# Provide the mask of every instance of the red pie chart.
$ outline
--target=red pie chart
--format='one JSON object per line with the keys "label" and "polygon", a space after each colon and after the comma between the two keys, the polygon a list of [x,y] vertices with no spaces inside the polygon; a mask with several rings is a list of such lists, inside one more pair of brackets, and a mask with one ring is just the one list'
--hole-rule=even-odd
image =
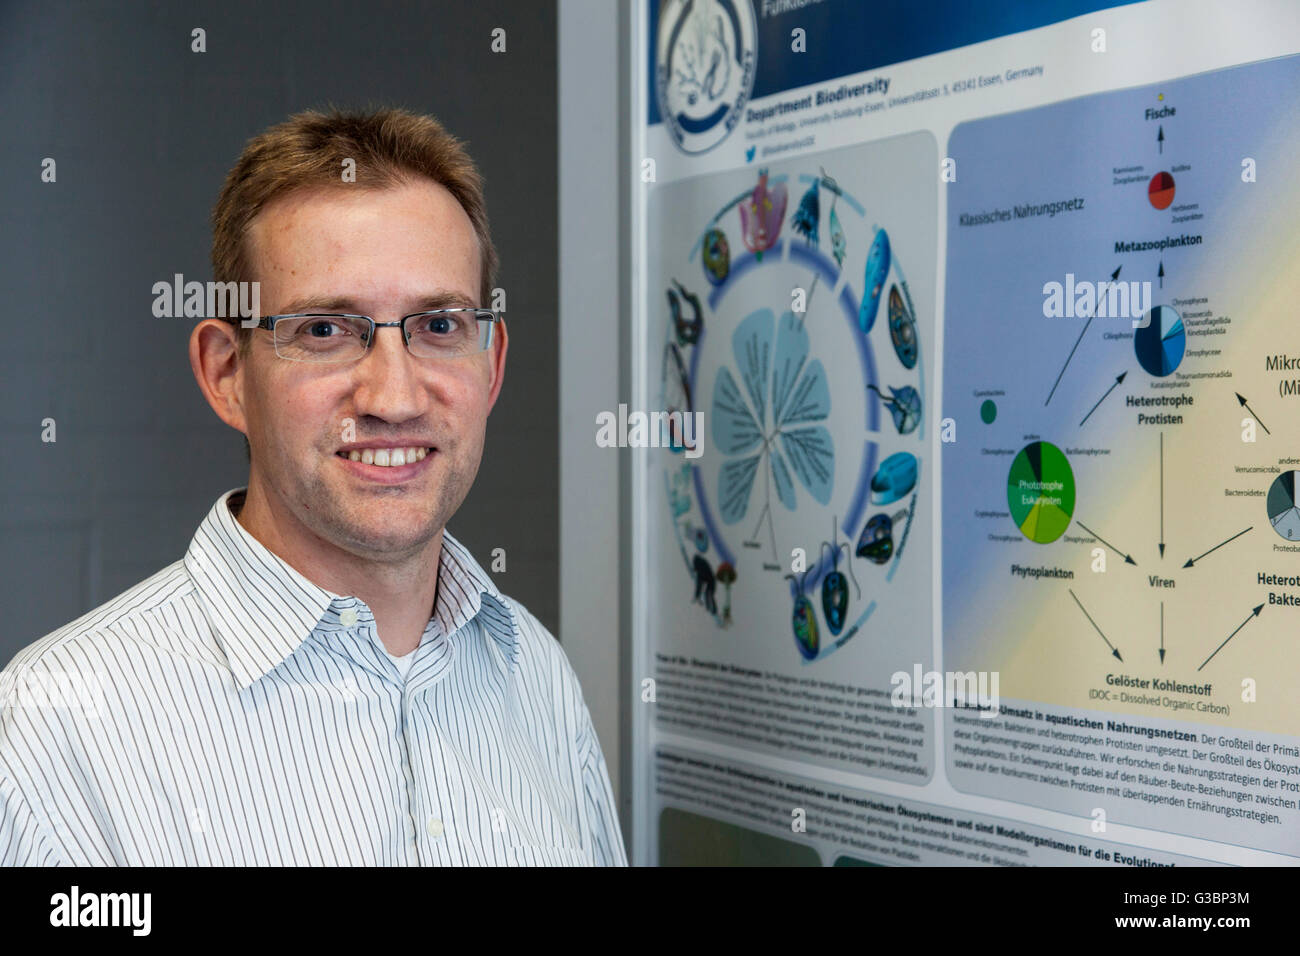
{"label": "red pie chart", "polygon": [[1161,210],[1168,208],[1174,199],[1175,191],[1175,185],[1173,177],[1167,172],[1160,172],[1153,176],[1148,185],[1148,197],[1151,204],[1154,208]]}

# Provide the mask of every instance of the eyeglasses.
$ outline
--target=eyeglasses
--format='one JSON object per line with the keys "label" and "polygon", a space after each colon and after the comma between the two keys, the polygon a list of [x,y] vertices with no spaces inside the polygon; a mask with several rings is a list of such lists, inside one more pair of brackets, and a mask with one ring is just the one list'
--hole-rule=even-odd
{"label": "eyeglasses", "polygon": [[409,314],[394,322],[378,322],[365,315],[330,313],[298,313],[263,316],[255,327],[271,331],[276,354],[287,360],[315,363],[340,363],[358,360],[366,354],[378,327],[400,327],[408,350],[416,358],[453,359],[479,354],[492,347],[496,323],[504,321],[495,311],[481,308],[451,308]]}

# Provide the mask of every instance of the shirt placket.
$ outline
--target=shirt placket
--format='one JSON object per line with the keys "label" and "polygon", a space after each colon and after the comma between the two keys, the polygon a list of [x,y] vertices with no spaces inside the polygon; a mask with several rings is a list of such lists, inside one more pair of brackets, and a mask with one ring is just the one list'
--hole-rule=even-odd
{"label": "shirt placket", "polygon": [[[397,850],[398,858],[385,860],[386,865],[420,865],[414,798],[415,793],[410,742],[409,705],[403,682],[395,664],[381,651],[373,615],[365,604],[356,598],[348,597],[336,601],[322,619],[318,628],[324,640],[333,642],[354,665],[375,675],[401,695],[400,724],[395,733],[383,729],[385,738],[394,749],[395,762],[401,767],[403,777],[401,814],[403,831]],[[421,653],[423,646],[414,653]]]}
{"label": "shirt placket", "polygon": [[454,659],[453,645],[443,633],[439,621],[435,618],[430,621],[403,689],[402,712],[402,764],[406,779],[410,839],[407,845],[413,865],[447,866],[459,863],[457,823],[452,811],[458,804],[450,790],[452,784],[442,763],[436,728],[426,697],[436,683],[446,678]]}

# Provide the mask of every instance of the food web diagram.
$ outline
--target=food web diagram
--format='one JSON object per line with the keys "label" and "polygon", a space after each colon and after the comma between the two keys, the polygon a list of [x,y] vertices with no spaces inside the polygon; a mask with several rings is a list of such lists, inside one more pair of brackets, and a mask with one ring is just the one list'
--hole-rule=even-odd
{"label": "food web diagram", "polygon": [[[1292,244],[1291,234],[1276,228],[1296,201],[1291,184],[1271,197],[1254,190],[1248,157],[1263,155],[1290,104],[1259,93],[1295,81],[1300,61],[1291,60],[1082,100],[968,124],[955,130],[950,147],[983,196],[969,202],[955,189],[950,210],[944,406],[975,427],[976,440],[944,446],[944,655],[958,667],[977,662],[1002,669],[1004,685],[1066,704],[1085,704],[1086,674],[1118,664],[1173,675],[1208,698],[1215,678],[1273,672],[1280,634],[1295,627],[1268,605],[1284,603],[1300,536],[1295,423],[1277,410],[1288,377],[1261,375],[1294,349],[1295,333],[1285,321],[1286,284],[1264,281],[1265,258],[1252,250]],[[1007,223],[963,225],[961,214],[1013,204],[1025,194],[1078,201],[1054,219],[1030,207]],[[1102,124],[1112,148],[1081,158],[1040,132],[1076,123]],[[1017,283],[991,288],[986,277],[994,266],[1030,262],[1035,270]],[[1210,105],[1230,92],[1236,102],[1255,104],[1225,119]],[[1197,701],[1197,715],[1226,715],[1231,701]],[[1009,142],[1034,144],[1022,159],[1006,162],[1002,147]]]}
{"label": "food web diagram", "polygon": [[663,489],[681,562],[680,585],[667,579],[668,601],[687,601],[723,629],[732,628],[735,603],[783,592],[787,631],[803,663],[821,660],[861,633],[904,558],[917,509],[926,425],[925,342],[902,261],[906,251],[892,245],[889,223],[877,222],[839,170],[820,165],[815,157],[799,167],[743,169],[710,193],[720,205],[681,225],[681,252],[665,251],[662,266],[662,323],[651,322],[652,333],[663,331],[659,400],[664,411],[704,415],[703,449],[686,448],[693,436],[671,424],[661,452]]}

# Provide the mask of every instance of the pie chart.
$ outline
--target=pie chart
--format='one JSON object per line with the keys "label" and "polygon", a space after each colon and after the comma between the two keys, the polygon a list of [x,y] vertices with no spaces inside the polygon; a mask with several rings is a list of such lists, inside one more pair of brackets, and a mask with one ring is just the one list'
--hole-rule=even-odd
{"label": "pie chart", "polygon": [[1075,485],[1072,470],[1062,451],[1050,442],[1036,441],[1023,448],[1013,460],[1008,477],[1008,503],[1012,518],[1026,538],[1040,544],[1050,543],[1062,535],[1071,523],[1075,501]]}
{"label": "pie chart", "polygon": [[1300,541],[1300,509],[1296,499],[1297,479],[1300,472],[1290,471],[1280,474],[1272,483],[1266,501],[1266,505],[1271,525],[1278,535],[1289,541]]}
{"label": "pie chart", "polygon": [[1180,317],[1176,311],[1168,306],[1156,306],[1147,313],[1145,326],[1137,328],[1134,339],[1136,356],[1142,368],[1154,377],[1165,377],[1172,373],[1179,365],[1184,355],[1186,346],[1186,333]]}
{"label": "pie chart", "polygon": [[1175,193],[1175,185],[1173,177],[1167,172],[1159,172],[1153,176],[1148,185],[1148,198],[1152,206],[1160,211],[1169,207],[1173,201]]}

